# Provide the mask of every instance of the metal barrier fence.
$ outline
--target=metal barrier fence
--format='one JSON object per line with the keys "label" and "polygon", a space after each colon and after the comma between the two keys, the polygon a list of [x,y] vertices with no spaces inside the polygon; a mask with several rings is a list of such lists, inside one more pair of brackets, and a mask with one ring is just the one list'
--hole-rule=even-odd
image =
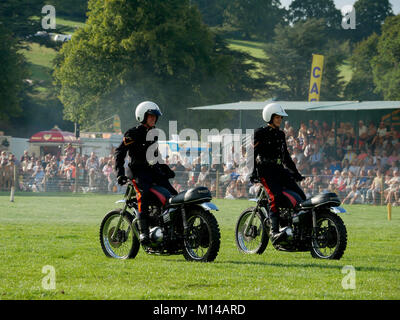
{"label": "metal barrier fence", "polygon": [[[9,191],[13,185],[17,191],[34,192],[67,192],[90,193],[123,193],[125,188],[118,185],[116,176],[113,172],[107,175],[100,171],[92,170],[88,171],[83,169],[77,170],[75,175],[48,171],[37,174],[27,173],[12,164],[0,167],[0,191]],[[372,183],[375,177],[366,177],[364,185],[359,183],[362,177],[355,177],[350,181],[343,182],[335,181],[331,175],[317,175],[313,176],[306,176],[306,179],[299,183],[307,197],[323,192],[336,192],[342,201],[344,200],[348,203],[368,204],[373,203],[382,205],[388,202],[392,203],[398,201],[399,193],[399,186],[395,187],[388,185],[386,176],[377,180],[381,183]],[[214,198],[237,199],[247,199],[255,197],[262,184],[251,184],[249,180],[249,174],[240,174],[233,169],[228,172],[208,171],[203,171],[176,171],[175,179],[170,179],[171,183],[178,192],[197,186],[208,186]],[[392,191],[389,201],[387,197],[390,191]]]}

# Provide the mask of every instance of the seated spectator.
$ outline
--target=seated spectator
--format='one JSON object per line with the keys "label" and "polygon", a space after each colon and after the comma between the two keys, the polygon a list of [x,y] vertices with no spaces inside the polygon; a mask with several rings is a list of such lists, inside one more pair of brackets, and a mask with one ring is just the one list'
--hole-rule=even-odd
{"label": "seated spectator", "polygon": [[207,169],[207,166],[203,165],[201,168],[201,173],[200,171],[196,184],[195,182],[195,186],[204,186],[208,188],[210,187],[209,181],[208,177],[209,173]]}
{"label": "seated spectator", "polygon": [[350,172],[354,175],[352,176],[357,176],[359,175],[360,167],[357,163],[357,161],[355,158],[351,163],[351,164],[348,169],[348,172]]}
{"label": "seated spectator", "polygon": [[357,154],[354,151],[352,146],[350,145],[347,146],[347,151],[342,161],[342,166],[344,169],[345,165],[345,160],[347,160],[349,164],[350,163],[357,158]]}
{"label": "seated spectator", "polygon": [[387,160],[387,164],[390,166],[392,166],[392,163],[398,161],[399,159],[399,158],[398,154],[396,150],[393,150],[391,154],[388,158]]}
{"label": "seated spectator", "polygon": [[359,177],[357,179],[356,185],[361,194],[363,199],[365,199],[367,190],[368,190],[372,183],[373,179],[373,174],[372,170],[370,170],[368,171],[369,175],[367,175],[367,173],[363,168],[362,170],[361,168]]}
{"label": "seated spectator", "polygon": [[392,197],[393,198],[394,196],[394,201],[397,202],[398,200],[398,192],[400,184],[400,176],[398,171],[396,170],[397,171],[393,171],[393,177],[387,181],[387,187],[384,194],[386,195],[385,201],[386,205],[388,203],[393,203]]}
{"label": "seated spectator", "polygon": [[346,192],[346,184],[348,176],[348,174],[347,170],[343,170],[341,174],[341,179],[339,185],[337,189],[340,196],[344,196],[344,195]]}
{"label": "seated spectator", "polygon": [[32,176],[34,178],[32,186],[32,191],[36,192],[43,191],[43,182],[45,174],[42,166],[40,161],[38,161],[36,166],[35,167],[34,172]]}
{"label": "seated spectator", "polygon": [[225,195],[225,199],[235,199],[236,191],[236,185],[235,181],[231,181],[226,189]]}
{"label": "seated spectator", "polygon": [[378,195],[380,195],[382,188],[382,175],[380,171],[378,170],[374,179],[370,187],[367,191],[366,196],[366,203],[375,205],[377,202]]}
{"label": "seated spectator", "polygon": [[346,196],[342,202],[344,204],[347,202],[345,201],[349,201],[350,206],[351,205],[355,203],[357,204],[361,204],[362,203],[362,199],[360,191],[358,190],[356,184],[352,185],[351,190]]}

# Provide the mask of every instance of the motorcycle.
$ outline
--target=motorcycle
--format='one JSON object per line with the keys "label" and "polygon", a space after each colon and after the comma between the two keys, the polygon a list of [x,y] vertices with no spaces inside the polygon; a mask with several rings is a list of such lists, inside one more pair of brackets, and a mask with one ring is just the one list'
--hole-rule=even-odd
{"label": "motorcycle", "polygon": [[[149,209],[150,244],[141,246],[147,254],[172,255],[182,254],[187,261],[206,262],[211,262],[217,257],[220,246],[220,230],[217,220],[210,210],[218,210],[217,206],[210,202],[212,198],[210,191],[205,187],[197,187],[179,193],[172,197],[166,188],[154,184],[150,189],[152,197]],[[129,180],[124,198],[115,203],[123,203],[123,208],[111,211],[103,219],[100,228],[100,241],[102,249],[106,256],[119,259],[132,259],[136,257],[140,247],[137,218],[138,214],[138,203],[135,190],[134,180]]]}
{"label": "motorcycle", "polygon": [[[279,209],[280,215],[280,223],[281,241],[272,244],[275,250],[293,252],[310,251],[312,257],[322,259],[334,259],[339,260],[343,255],[347,245],[347,231],[343,221],[338,214],[346,212],[344,208],[340,207],[341,203],[336,193],[321,193],[303,201],[299,195],[291,190],[284,189],[283,193],[289,201]],[[240,252],[251,254],[262,254],[266,248],[269,240],[271,224],[270,217],[270,208],[268,195],[264,185],[259,191],[256,199],[250,199],[256,202],[256,206],[248,208],[242,212],[238,219],[235,232],[236,244]]]}

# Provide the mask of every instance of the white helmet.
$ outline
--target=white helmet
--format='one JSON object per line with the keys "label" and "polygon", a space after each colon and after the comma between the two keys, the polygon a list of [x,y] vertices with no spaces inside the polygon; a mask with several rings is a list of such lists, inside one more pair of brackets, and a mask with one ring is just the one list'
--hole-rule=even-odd
{"label": "white helmet", "polygon": [[136,120],[142,123],[146,120],[146,115],[148,114],[152,114],[157,116],[157,120],[162,114],[157,104],[153,102],[149,101],[144,101],[139,104],[136,108],[135,113]]}
{"label": "white helmet", "polygon": [[277,103],[271,103],[269,104],[268,104],[264,107],[262,115],[263,116],[263,120],[269,123],[271,120],[272,115],[275,114],[282,116],[288,116],[287,114],[281,105]]}

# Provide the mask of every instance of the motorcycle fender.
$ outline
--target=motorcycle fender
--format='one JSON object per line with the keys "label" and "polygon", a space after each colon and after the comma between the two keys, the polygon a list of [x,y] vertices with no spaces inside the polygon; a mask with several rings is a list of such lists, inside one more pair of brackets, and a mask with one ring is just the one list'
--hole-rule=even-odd
{"label": "motorcycle fender", "polygon": [[118,204],[120,203],[124,203],[127,201],[123,200],[119,200],[114,203]]}
{"label": "motorcycle fender", "polygon": [[329,208],[332,210],[330,211],[336,214],[342,213],[346,213],[347,212],[343,207],[339,206],[337,207],[333,207]]}
{"label": "motorcycle fender", "polygon": [[219,211],[218,207],[214,204],[210,202],[206,202],[204,203],[198,204],[198,206],[200,206],[204,209],[208,211],[213,210]]}

